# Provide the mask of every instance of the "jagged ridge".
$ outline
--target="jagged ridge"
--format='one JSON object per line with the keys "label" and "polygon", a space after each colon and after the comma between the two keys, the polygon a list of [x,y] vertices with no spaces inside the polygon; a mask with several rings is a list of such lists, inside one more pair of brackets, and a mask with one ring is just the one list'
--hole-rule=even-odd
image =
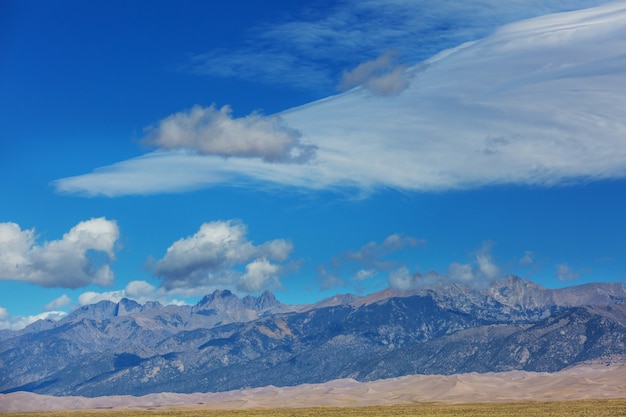
{"label": "jagged ridge", "polygon": [[626,287],[622,284],[592,284],[556,290],[547,289],[516,277],[510,277],[485,289],[475,289],[442,280],[428,287],[402,292],[389,290],[363,297],[349,295],[337,296],[313,305],[297,307],[281,304],[271,293],[241,298],[226,290],[207,295],[196,306],[163,306],[157,303],[139,304],[129,299],[114,303],[105,301],[79,309],[58,322],[36,323],[19,332],[5,332],[0,347],[0,392],[23,390],[47,394],[96,396],[118,394],[143,394],[168,391],[178,392],[217,391],[267,385],[284,386],[328,381],[339,378],[352,378],[363,381],[418,373],[435,374],[521,370],[553,372],[574,364],[596,360],[614,360],[626,355]]}

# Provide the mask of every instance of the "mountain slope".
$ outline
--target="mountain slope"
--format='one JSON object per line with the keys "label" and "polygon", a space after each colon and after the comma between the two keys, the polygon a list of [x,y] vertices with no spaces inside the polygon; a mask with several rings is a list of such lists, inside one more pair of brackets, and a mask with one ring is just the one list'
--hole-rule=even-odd
{"label": "mountain slope", "polygon": [[556,372],[574,364],[600,360],[609,361],[626,359],[626,306],[622,305],[571,307],[532,324],[502,324],[483,326],[465,330],[425,343],[396,350],[370,363],[371,367],[359,375],[359,379],[369,380],[414,374],[453,374],[475,372],[500,372],[514,370],[542,372]]}
{"label": "mountain slope", "polygon": [[474,289],[456,284],[442,284],[408,292],[386,291],[363,297],[347,295],[298,308],[281,304],[270,293],[241,299],[228,291],[217,291],[205,297],[196,306],[163,306],[152,303],[142,306],[130,300],[123,300],[119,303],[103,302],[80,309],[58,322],[14,332],[0,343],[0,392],[29,391],[46,394],[95,396],[121,394],[139,395],[155,392],[221,391],[266,385],[285,386],[350,378],[364,381],[413,374],[443,374],[521,370],[555,372],[577,363],[626,357],[626,286],[619,284],[596,284],[551,291],[514,276],[485,289]]}

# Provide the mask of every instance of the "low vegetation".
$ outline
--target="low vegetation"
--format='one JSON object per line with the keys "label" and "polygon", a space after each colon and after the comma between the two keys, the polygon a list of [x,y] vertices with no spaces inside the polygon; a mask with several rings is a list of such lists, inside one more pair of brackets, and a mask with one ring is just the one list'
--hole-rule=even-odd
{"label": "low vegetation", "polygon": [[626,398],[618,399],[541,402],[483,403],[454,405],[432,404],[420,404],[345,408],[341,407],[287,408],[227,409],[207,409],[198,404],[198,409],[184,408],[155,408],[124,410],[87,410],[28,413],[5,413],[1,417],[101,417],[105,416],[122,417],[311,417],[335,417],[378,416],[393,417],[397,416],[444,417],[518,417],[538,416],[563,417],[614,417],[626,415]]}

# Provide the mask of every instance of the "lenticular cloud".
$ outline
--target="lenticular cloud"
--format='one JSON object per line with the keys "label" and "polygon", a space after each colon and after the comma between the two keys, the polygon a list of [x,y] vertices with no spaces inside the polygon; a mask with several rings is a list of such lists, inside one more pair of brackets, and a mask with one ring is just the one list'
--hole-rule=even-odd
{"label": "lenticular cloud", "polygon": [[392,187],[407,190],[441,190],[479,187],[492,184],[528,184],[546,186],[584,180],[626,177],[626,119],[622,116],[626,105],[626,3],[617,3],[596,8],[535,18],[502,27],[491,36],[444,52],[407,70],[408,87],[394,96],[382,96],[364,88],[358,87],[340,95],[286,111],[279,115],[286,126],[301,133],[304,140],[316,146],[316,159],[307,164],[267,163],[258,159],[164,152],[129,160],[80,176],[58,180],[55,184],[60,192],[111,195],[169,192],[228,183],[264,183],[321,189],[347,186],[365,189]]}

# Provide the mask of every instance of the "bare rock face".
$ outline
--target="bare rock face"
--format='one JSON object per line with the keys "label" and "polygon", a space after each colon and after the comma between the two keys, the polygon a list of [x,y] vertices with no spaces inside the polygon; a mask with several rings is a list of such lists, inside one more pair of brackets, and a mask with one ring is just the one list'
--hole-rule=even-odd
{"label": "bare rock face", "polygon": [[415,374],[454,374],[471,372],[530,371],[555,372],[580,363],[622,361],[626,356],[626,287],[622,284],[592,284],[552,290],[512,276],[487,288],[476,289],[440,280],[431,286],[403,292],[388,290],[366,296],[342,295],[308,306],[288,306],[280,303],[271,293],[241,298],[226,289],[205,296],[196,306],[163,306],[153,301],[142,305],[126,299],[116,303],[105,301],[78,309],[58,322],[39,322],[19,331],[4,331],[0,340],[0,392],[28,391],[41,394],[95,396],[125,394],[140,395],[159,392],[214,392],[262,386],[289,386],[348,378],[364,381]]}

